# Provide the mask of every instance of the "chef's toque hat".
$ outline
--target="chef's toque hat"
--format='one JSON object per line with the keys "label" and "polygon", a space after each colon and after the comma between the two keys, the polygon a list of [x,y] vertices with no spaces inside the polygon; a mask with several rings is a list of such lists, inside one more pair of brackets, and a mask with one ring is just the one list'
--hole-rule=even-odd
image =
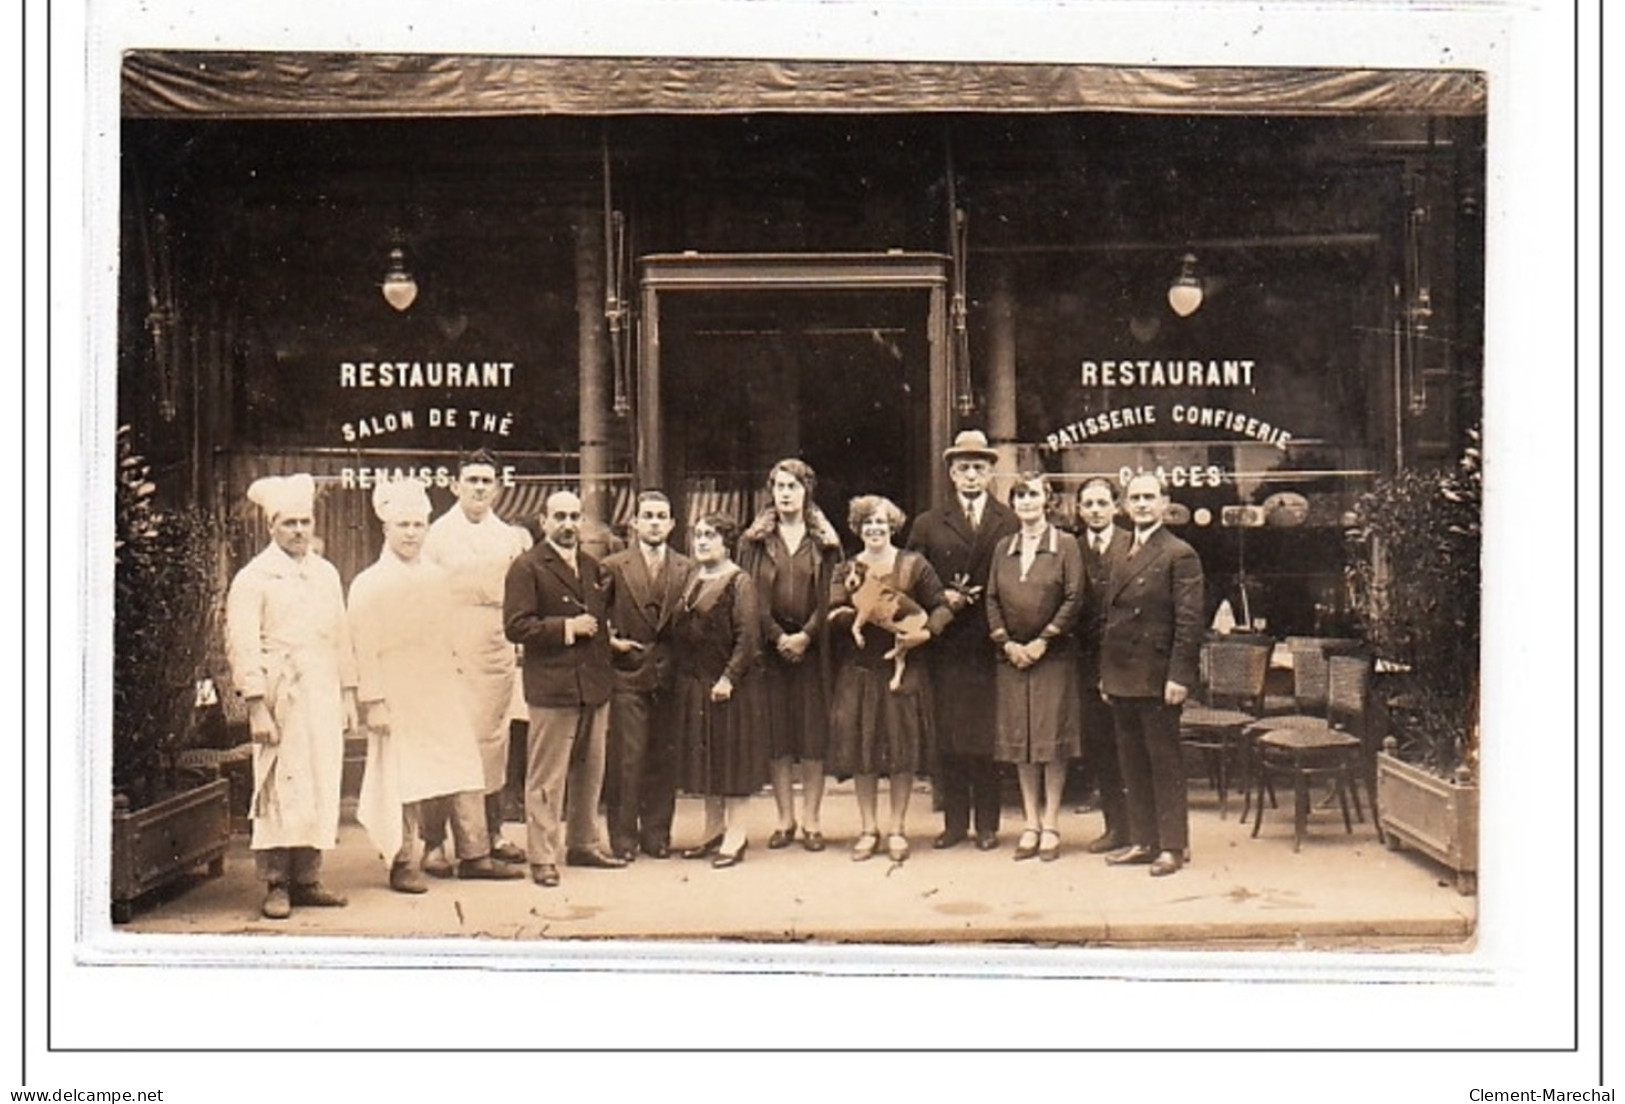
{"label": "chef's toque hat", "polygon": [[431,505],[425,484],[417,479],[403,479],[381,482],[375,488],[373,494],[373,507],[376,514],[383,522],[390,522],[408,520],[427,520],[431,512]]}
{"label": "chef's toque hat", "polygon": [[262,509],[271,523],[275,523],[282,516],[312,518],[315,489],[313,477],[305,472],[291,475],[262,477],[249,486],[247,493],[249,500]]}

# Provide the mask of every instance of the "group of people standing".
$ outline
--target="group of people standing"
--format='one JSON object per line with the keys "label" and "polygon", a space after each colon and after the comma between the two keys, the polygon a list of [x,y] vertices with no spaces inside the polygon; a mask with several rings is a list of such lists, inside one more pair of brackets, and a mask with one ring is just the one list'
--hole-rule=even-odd
{"label": "group of people standing", "polygon": [[[1015,764],[1024,821],[1013,857],[1049,861],[1060,856],[1059,818],[1070,763],[1078,760],[1097,788],[1106,831],[1085,846],[1114,865],[1148,864],[1154,877],[1176,873],[1189,858],[1185,779],[1179,740],[1179,709],[1196,680],[1203,627],[1203,573],[1195,551],[1163,525],[1170,499],[1157,475],[1136,474],[1123,487],[1121,511],[1114,484],[1104,477],[1087,478],[1078,491],[1076,534],[1063,531],[1051,521],[1048,478],[1033,471],[1017,476],[1006,507],[987,493],[997,455],[978,431],[965,431],[945,454],[955,498],[917,520],[909,541],[947,581],[942,595],[955,617],[932,647],[938,722],[936,762],[945,823],[933,846],[956,847],[973,833],[977,848],[996,849],[1001,816],[1000,763]],[[1116,524],[1120,512],[1127,514],[1128,528]]]}
{"label": "group of people standing", "polygon": [[[845,521],[860,550],[847,558],[840,533],[815,503],[816,473],[800,459],[783,459],[768,472],[769,505],[745,526],[720,513],[689,519],[689,555],[668,545],[676,522],[668,496],[650,489],[636,496],[629,546],[598,561],[581,548],[582,501],[566,490],[546,498],[538,541],[494,514],[497,460],[483,451],[459,461],[455,506],[431,524],[427,489],[413,481],[381,484],[373,495],[385,548],[343,595],[337,571],[312,550],[314,483],[308,474],[260,479],[248,491],[266,517],[272,542],[233,579],[227,606],[228,653],[256,748],[252,847],[266,890],[263,915],[284,918],[293,907],[345,904],[319,877],[321,852],[335,845],[344,731],[366,732],[368,753],[358,816],[389,865],[389,886],[405,894],[426,892],[424,876],[520,879],[557,887],[561,865],[618,870],[639,857],[670,858],[676,794],[704,797],[704,829],[680,855],[726,869],[746,858],[745,800],[769,785],[777,817],[766,848],[826,849],[821,819],[825,777],[852,778],[861,823],[849,857],[908,860],[907,808],[918,776],[932,774],[945,821],[932,846],[999,847],[1001,762],[1015,764],[1024,820],[1014,858],[1052,860],[1060,853],[1059,815],[1069,762],[1083,757],[1098,785],[1107,831],[1087,847],[1115,864],[1149,863],[1154,875],[1176,872],[1188,857],[1177,709],[1195,680],[1203,581],[1196,553],[1161,525],[1169,499],[1155,476],[1135,476],[1123,490],[1131,531],[1116,527],[1117,501],[1109,480],[1090,480],[1080,491],[1078,536],[1053,525],[1045,476],[1022,473],[1005,505],[988,493],[997,456],[979,431],[964,431],[944,454],[955,497],[913,523],[885,496],[853,498]],[[522,850],[501,837],[501,803],[516,670],[528,718]]]}
{"label": "group of people standing", "polygon": [[[460,465],[456,506],[430,526],[431,503],[421,482],[381,483],[372,496],[385,545],[377,562],[358,574],[345,598],[337,570],[312,549],[315,486],[309,474],[264,477],[251,485],[247,497],[265,513],[271,542],[236,575],[227,594],[227,653],[237,691],[245,698],[254,752],[251,848],[267,891],[261,910],[268,919],[286,918],[294,906],[341,907],[347,899],[320,882],[322,852],[336,844],[345,731],[368,732],[368,750],[357,814],[389,864],[389,884],[404,894],[428,890],[421,874],[501,881],[522,877],[525,854],[502,838],[500,814],[515,671],[513,646],[504,639],[503,588],[508,566],[530,546],[530,536],[495,515],[496,460],[477,452]],[[449,834],[457,863],[439,853]]]}

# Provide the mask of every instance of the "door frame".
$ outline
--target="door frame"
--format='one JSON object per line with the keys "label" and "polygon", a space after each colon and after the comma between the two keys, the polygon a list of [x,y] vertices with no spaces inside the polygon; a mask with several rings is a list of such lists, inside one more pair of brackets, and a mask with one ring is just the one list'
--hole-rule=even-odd
{"label": "door frame", "polygon": [[652,254],[639,259],[640,304],[637,372],[635,474],[641,486],[660,486],[664,484],[665,450],[661,395],[660,311],[662,294],[700,291],[925,290],[928,294],[927,318],[929,433],[931,503],[940,502],[946,491],[946,472],[936,460],[949,445],[954,411],[950,384],[948,312],[951,261],[947,255],[898,251],[870,253],[748,254]]}

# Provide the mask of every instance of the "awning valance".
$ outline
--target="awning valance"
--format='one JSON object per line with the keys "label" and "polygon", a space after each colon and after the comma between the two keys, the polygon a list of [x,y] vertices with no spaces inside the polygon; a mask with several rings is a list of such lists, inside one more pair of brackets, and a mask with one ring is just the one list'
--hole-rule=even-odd
{"label": "awning valance", "polygon": [[155,51],[128,51],[122,62],[122,112],[132,118],[266,119],[534,115],[577,116],[770,112],[1041,112],[1074,111],[1223,114],[1475,116],[1486,113],[1485,75],[1468,71],[1195,67],[1171,68],[1033,64],[502,57],[366,54]]}

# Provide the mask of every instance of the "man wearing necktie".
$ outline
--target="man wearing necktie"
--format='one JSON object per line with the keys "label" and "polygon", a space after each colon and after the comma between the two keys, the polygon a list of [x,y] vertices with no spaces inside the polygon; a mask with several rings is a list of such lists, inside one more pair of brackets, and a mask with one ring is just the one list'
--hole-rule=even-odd
{"label": "man wearing necktie", "polygon": [[611,852],[630,862],[639,848],[649,857],[668,858],[675,803],[675,719],[671,712],[674,679],[669,634],[672,619],[688,586],[694,567],[692,560],[668,547],[674,523],[667,494],[650,489],[637,495],[632,526],[635,536],[632,547],[609,555],[602,564],[606,575],[614,683],[610,712],[605,798]]}
{"label": "man wearing necktie", "polygon": [[[604,776],[608,705],[613,682],[605,588],[598,564],[578,547],[582,518],[582,501],[570,491],[556,491],[547,498],[541,524],[544,539],[513,563],[506,574],[504,620],[507,639],[523,646],[522,682],[530,716],[525,797],[527,855],[536,885],[558,886],[560,853],[566,865],[615,869],[626,863],[600,847],[596,813]],[[567,831],[564,825],[566,792],[569,800]]]}
{"label": "man wearing necktie", "polygon": [[1123,492],[1126,511],[1135,529],[1129,553],[1112,565],[1107,585],[1100,657],[1100,689],[1113,711],[1130,828],[1129,845],[1106,856],[1112,865],[1149,863],[1152,876],[1170,875],[1181,869],[1188,846],[1186,787],[1179,737],[1179,716],[1183,702],[1196,681],[1203,628],[1203,570],[1196,552],[1163,525],[1169,502],[1165,487],[1154,473],[1131,477]]}
{"label": "man wearing necktie", "polygon": [[924,555],[945,585],[944,598],[955,617],[926,653],[931,667],[939,752],[934,781],[943,799],[944,829],[933,845],[940,849],[954,846],[966,839],[974,824],[977,847],[988,851],[996,847],[1000,813],[999,766],[993,761],[995,653],[989,641],[981,600],[998,543],[1020,527],[1012,510],[987,492],[997,454],[980,430],[963,430],[943,456],[955,489],[952,501],[919,516],[910,533],[907,547]]}
{"label": "man wearing necktie", "polygon": [[1076,629],[1079,640],[1083,729],[1083,756],[1079,765],[1084,782],[1092,783],[1098,791],[1098,804],[1104,819],[1104,833],[1088,845],[1089,852],[1100,854],[1118,849],[1129,842],[1128,817],[1112,710],[1100,694],[1101,638],[1105,622],[1107,588],[1114,563],[1125,557],[1132,535],[1113,524],[1118,508],[1114,485],[1110,479],[1098,476],[1087,479],[1078,491],[1078,516],[1083,525],[1078,535],[1083,548],[1086,586],[1084,604]]}

